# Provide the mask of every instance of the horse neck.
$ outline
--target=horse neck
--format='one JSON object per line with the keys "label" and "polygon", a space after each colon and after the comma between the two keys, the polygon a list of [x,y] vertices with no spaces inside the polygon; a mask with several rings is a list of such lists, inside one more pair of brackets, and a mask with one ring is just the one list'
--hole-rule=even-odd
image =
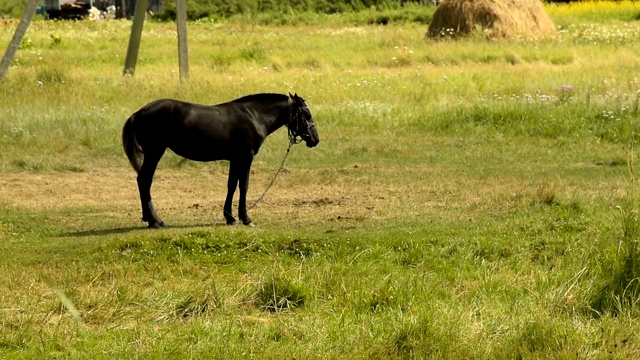
{"label": "horse neck", "polygon": [[291,115],[290,112],[290,107],[287,101],[284,106],[278,107],[280,109],[274,114],[269,114],[268,116],[264,116],[263,119],[264,124],[267,130],[267,133],[270,134],[274,132],[280,128],[288,123]]}

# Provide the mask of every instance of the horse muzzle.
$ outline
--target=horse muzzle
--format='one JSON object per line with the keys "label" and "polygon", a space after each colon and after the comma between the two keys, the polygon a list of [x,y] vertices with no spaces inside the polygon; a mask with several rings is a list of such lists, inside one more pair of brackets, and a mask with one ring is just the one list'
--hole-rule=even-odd
{"label": "horse muzzle", "polygon": [[308,148],[312,148],[318,145],[319,143],[319,138],[317,134],[318,133],[312,134],[309,133],[302,136],[301,136],[305,143]]}

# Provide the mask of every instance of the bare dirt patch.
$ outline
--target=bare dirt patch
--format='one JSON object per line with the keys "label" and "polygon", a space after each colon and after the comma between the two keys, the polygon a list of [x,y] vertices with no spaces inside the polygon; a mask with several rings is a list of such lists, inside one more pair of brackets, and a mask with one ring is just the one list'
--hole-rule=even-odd
{"label": "bare dirt patch", "polygon": [[[267,222],[275,226],[315,224],[322,223],[338,227],[348,227],[371,222],[382,225],[388,220],[400,218],[473,218],[476,214],[528,206],[534,198],[541,183],[525,178],[504,177],[486,178],[462,177],[444,170],[426,166],[408,168],[402,167],[368,168],[362,167],[327,170],[290,169],[282,173],[261,203],[248,213],[259,224]],[[140,204],[134,172],[129,169],[115,168],[84,173],[64,172],[30,173],[3,173],[0,179],[0,207],[36,211],[43,210],[70,214],[61,220],[78,227],[87,221],[103,217],[137,225],[140,221]],[[226,172],[213,168],[160,169],[156,174],[152,190],[152,194],[160,215],[170,225],[216,224],[223,223],[222,207],[226,194]],[[273,172],[258,170],[252,174],[248,205],[258,199],[270,182]],[[580,190],[566,184],[554,184],[554,194],[561,198],[575,197]],[[237,212],[237,192],[233,210]]]}
{"label": "bare dirt patch", "polygon": [[[105,209],[98,214],[115,217],[138,216],[139,200],[134,173],[128,169],[111,169],[103,171],[95,171],[83,173],[65,172],[31,173],[4,173],[0,179],[0,207],[30,210],[48,210],[59,211],[67,209],[94,208]],[[339,178],[332,184],[310,184],[305,181],[295,181],[302,175],[293,170],[281,175],[260,204],[250,212],[258,219],[309,219],[337,221],[348,219],[363,219],[373,215],[376,210],[388,207],[390,194],[401,192],[402,186],[387,187],[380,184],[361,186],[357,184],[346,185],[350,182]],[[167,217],[168,223],[174,223],[176,217],[181,221],[190,218],[221,219],[222,205],[226,195],[226,174],[218,171],[203,172],[192,169],[181,170],[161,169],[155,176],[152,193],[160,215]],[[252,204],[262,193],[270,181],[271,173],[252,175],[248,205]],[[234,209],[237,205],[237,194]]]}

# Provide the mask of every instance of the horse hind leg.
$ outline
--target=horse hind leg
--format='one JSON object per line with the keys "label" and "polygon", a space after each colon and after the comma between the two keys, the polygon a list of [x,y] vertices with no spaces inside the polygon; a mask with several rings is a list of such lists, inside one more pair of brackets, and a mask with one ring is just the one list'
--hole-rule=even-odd
{"label": "horse hind leg", "polygon": [[150,191],[155,171],[160,160],[164,153],[165,149],[154,151],[155,152],[146,151],[143,163],[137,177],[138,188],[140,195],[142,210],[142,220],[148,223],[148,228],[162,228],[166,226],[163,220],[158,216],[151,197]]}

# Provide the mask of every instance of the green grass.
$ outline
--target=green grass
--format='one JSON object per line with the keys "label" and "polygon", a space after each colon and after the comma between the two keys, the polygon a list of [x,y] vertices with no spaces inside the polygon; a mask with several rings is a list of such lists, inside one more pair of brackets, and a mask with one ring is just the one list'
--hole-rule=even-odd
{"label": "green grass", "polygon": [[[551,40],[502,42],[473,39],[435,42],[424,39],[425,25],[349,26],[331,19],[292,26],[258,25],[241,18],[222,23],[203,21],[189,24],[191,81],[179,83],[174,24],[146,22],[138,65],[134,77],[121,76],[130,22],[34,22],[0,91],[0,358],[430,358],[636,358],[640,353],[637,296],[637,178],[639,33],[639,23],[614,17],[596,22],[587,17]],[[121,150],[120,133],[126,117],[143,105],[162,96],[211,104],[258,92],[296,92],[308,101],[322,139],[318,148],[294,147],[284,170],[262,204],[250,211],[257,228],[222,226],[226,163],[193,164],[168,153],[160,164],[153,191],[158,211],[170,227],[156,232],[142,228],[133,172]],[[279,131],[266,141],[254,163],[249,201],[258,197],[285,154],[287,134]],[[7,45],[15,25],[0,24],[0,48]],[[601,34],[616,33],[615,41]]]}

